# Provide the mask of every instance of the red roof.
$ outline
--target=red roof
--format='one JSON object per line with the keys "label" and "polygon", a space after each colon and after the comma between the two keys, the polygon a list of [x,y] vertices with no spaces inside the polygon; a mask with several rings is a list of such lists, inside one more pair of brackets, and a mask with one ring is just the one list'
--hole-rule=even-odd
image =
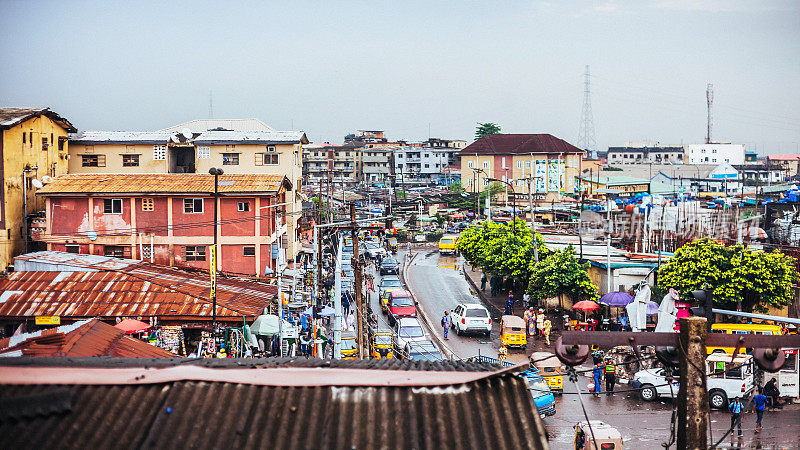
{"label": "red roof", "polygon": [[583,150],[561,139],[555,137],[549,134],[496,134],[489,136],[483,137],[474,142],[460,151],[461,156],[469,155],[516,154],[548,154],[585,153]]}
{"label": "red roof", "polygon": [[56,357],[90,357],[101,356],[143,358],[176,357],[176,355],[168,351],[125,335],[124,331],[96,319],[90,319],[70,325],[66,325],[37,332],[20,335],[0,340],[0,355],[7,356]]}

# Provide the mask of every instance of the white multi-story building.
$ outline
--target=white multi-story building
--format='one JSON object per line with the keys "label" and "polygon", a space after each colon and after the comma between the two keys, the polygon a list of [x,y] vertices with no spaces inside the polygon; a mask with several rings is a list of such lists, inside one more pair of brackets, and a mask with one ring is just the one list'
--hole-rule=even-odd
{"label": "white multi-story building", "polygon": [[454,148],[444,148],[421,147],[405,146],[396,148],[394,155],[395,174],[403,177],[406,179],[436,179],[445,169],[453,164],[456,159],[459,150]]}
{"label": "white multi-story building", "polygon": [[743,144],[720,143],[712,143],[710,144],[691,144],[685,146],[685,162],[689,164],[719,164],[726,163],[732,165],[741,165],[745,163],[745,150]]}

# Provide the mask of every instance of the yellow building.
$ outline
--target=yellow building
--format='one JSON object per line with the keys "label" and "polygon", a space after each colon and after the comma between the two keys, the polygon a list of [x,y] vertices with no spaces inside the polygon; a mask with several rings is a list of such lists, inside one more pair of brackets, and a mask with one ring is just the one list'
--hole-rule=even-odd
{"label": "yellow building", "polygon": [[[516,194],[518,203],[527,204],[529,191],[537,200],[556,201],[567,195],[574,194],[578,185],[577,179],[581,173],[582,161],[585,151],[549,134],[496,134],[479,139],[460,151],[462,185],[467,192],[480,192],[489,186],[491,178],[510,182],[514,186],[509,191],[509,201],[514,201]],[[505,188],[504,193],[500,195],[500,200],[505,198]]]}
{"label": "yellow building", "polygon": [[0,201],[0,271],[6,271],[14,256],[26,250],[26,230],[24,218],[26,214],[32,215],[44,210],[44,200],[36,197],[35,192],[48,178],[67,172],[68,148],[68,133],[77,131],[70,122],[46,108],[0,108],[0,172],[3,182]]}
{"label": "yellow building", "polygon": [[153,132],[86,131],[70,136],[69,173],[207,173],[211,167],[221,168],[226,174],[261,174],[284,175],[289,179],[294,187],[291,202],[287,209],[290,260],[300,251],[298,223],[302,210],[302,201],[299,195],[302,185],[302,167],[303,145],[309,143],[303,131],[276,131],[256,119],[229,120],[198,120]]}

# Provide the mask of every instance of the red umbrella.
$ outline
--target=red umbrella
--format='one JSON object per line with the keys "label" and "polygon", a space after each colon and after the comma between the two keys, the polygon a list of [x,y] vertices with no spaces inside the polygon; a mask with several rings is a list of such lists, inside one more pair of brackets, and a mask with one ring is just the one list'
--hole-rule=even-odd
{"label": "red umbrella", "polygon": [[588,301],[584,300],[586,301],[581,301],[575,304],[574,304],[572,308],[586,312],[587,311],[592,311],[601,309],[601,306],[597,303],[592,301]]}
{"label": "red umbrella", "polygon": [[122,330],[127,334],[139,333],[146,331],[150,328],[150,325],[144,322],[138,320],[132,319],[126,319],[115,325],[115,327]]}

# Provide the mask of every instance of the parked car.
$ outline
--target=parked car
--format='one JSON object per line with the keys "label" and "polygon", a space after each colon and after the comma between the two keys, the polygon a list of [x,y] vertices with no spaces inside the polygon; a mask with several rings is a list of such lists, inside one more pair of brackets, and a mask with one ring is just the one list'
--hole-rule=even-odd
{"label": "parked car", "polygon": [[383,258],[380,268],[380,275],[392,274],[399,275],[399,264],[397,260],[391,257]]}
{"label": "parked car", "polygon": [[417,318],[400,318],[394,325],[394,330],[396,338],[395,344],[398,350],[404,350],[406,346],[409,342],[428,340],[421,324]]}
{"label": "parked car", "polygon": [[416,361],[440,361],[444,359],[438,347],[430,340],[424,340],[407,342],[403,353],[404,359],[408,359]]}
{"label": "parked car", "polygon": [[[730,399],[737,397],[743,398],[750,395],[754,386],[754,379],[753,360],[751,355],[738,355],[731,361],[731,355],[716,353],[708,356],[706,361],[707,385],[710,406],[721,410],[728,406]],[[654,401],[660,397],[677,396],[679,385],[677,374],[670,380],[672,386],[671,390],[663,368],[652,368],[637,372],[630,384],[632,388],[639,389],[641,398],[647,401]]]}
{"label": "parked car", "polygon": [[479,333],[487,336],[491,333],[492,323],[488,310],[482,305],[475,303],[465,304],[463,303],[458,305],[452,310],[451,325],[457,335],[468,333]]}
{"label": "parked car", "polygon": [[403,285],[400,279],[396,276],[386,276],[381,279],[379,286],[379,294],[382,298],[386,290],[393,289],[402,289]]}
{"label": "parked car", "polygon": [[390,290],[388,293],[387,306],[388,304],[388,316],[390,324],[394,323],[399,319],[405,317],[417,317],[417,310],[410,292],[406,290]]}

